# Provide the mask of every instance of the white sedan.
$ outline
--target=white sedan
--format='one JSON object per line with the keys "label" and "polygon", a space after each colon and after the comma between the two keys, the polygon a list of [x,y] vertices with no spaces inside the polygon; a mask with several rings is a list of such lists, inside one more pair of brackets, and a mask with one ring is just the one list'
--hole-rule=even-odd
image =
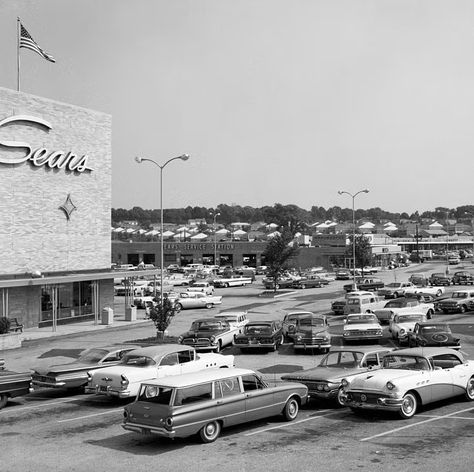
{"label": "white sedan", "polygon": [[140,385],[143,382],[160,378],[200,371],[206,369],[234,367],[234,356],[210,353],[198,354],[193,347],[171,344],[135,349],[124,356],[122,362],[115,366],[98,369],[88,373],[88,382],[85,392],[121,398],[135,397],[138,393]]}
{"label": "white sedan", "polygon": [[341,396],[344,403],[357,413],[363,410],[376,410],[397,411],[403,419],[412,418],[416,413],[419,406],[454,397],[464,394],[468,400],[474,401],[474,361],[464,359],[461,353],[449,348],[425,347],[394,351],[384,356],[382,369],[377,370],[362,374],[351,379],[343,379],[344,392]]}
{"label": "white sedan", "polygon": [[439,286],[430,286],[418,287],[414,286],[416,287],[412,287],[405,289],[405,293],[404,291],[405,296],[416,295],[430,295],[434,297],[438,297],[442,295],[445,291],[445,287]]}
{"label": "white sedan", "polygon": [[389,331],[391,334],[392,339],[397,340],[400,345],[408,343],[408,333],[413,331],[416,323],[421,322],[427,321],[427,317],[425,313],[395,313],[390,320]]}
{"label": "white sedan", "polygon": [[343,329],[343,338],[344,342],[370,340],[377,341],[383,337],[383,329],[375,315],[367,313],[360,314],[351,314],[347,316]]}
{"label": "white sedan", "polygon": [[199,292],[188,292],[184,293],[181,293],[175,303],[175,307],[178,312],[183,309],[204,308],[211,308],[222,303],[222,296],[209,295]]}

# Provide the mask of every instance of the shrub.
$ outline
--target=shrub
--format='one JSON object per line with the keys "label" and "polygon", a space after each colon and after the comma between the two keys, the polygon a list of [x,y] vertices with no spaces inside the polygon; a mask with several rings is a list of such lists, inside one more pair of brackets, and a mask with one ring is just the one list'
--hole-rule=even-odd
{"label": "shrub", "polygon": [[5,334],[9,332],[10,326],[10,320],[6,317],[0,317],[0,334]]}

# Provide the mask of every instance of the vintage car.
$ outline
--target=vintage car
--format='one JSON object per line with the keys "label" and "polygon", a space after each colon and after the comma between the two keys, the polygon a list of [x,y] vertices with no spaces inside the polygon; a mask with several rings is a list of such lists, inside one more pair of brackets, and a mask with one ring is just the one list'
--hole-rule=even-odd
{"label": "vintage car", "polygon": [[272,388],[254,372],[249,369],[231,369],[207,371],[193,374],[170,377],[157,381],[144,383],[135,402],[125,406],[122,428],[142,434],[154,434],[168,438],[187,437],[198,433],[202,441],[208,443],[215,441],[219,436],[222,428],[282,414],[286,422],[296,419],[300,407],[306,403],[308,391],[306,386],[296,383],[279,383]]}
{"label": "vintage car", "polygon": [[284,337],[289,337],[289,327],[296,325],[298,319],[303,317],[307,317],[309,315],[313,315],[313,313],[309,311],[295,311],[291,310],[285,315],[281,324],[282,328],[282,333]]}
{"label": "vintage car", "polygon": [[219,353],[225,347],[232,344],[236,335],[240,334],[241,328],[231,324],[226,320],[214,318],[204,318],[193,321],[189,330],[179,336],[178,341],[181,344],[194,347],[197,350],[211,350]]}
{"label": "vintage car", "polygon": [[342,395],[342,401],[354,411],[359,412],[364,409],[373,410],[385,410],[398,412],[401,417],[405,419],[413,417],[420,406],[464,394],[468,400],[474,401],[474,362],[463,358],[461,353],[445,348],[415,348],[392,351],[383,358],[383,368],[378,370],[357,376],[351,379],[343,379],[344,391]]}
{"label": "vintage car", "polygon": [[266,290],[277,290],[281,288],[292,288],[292,284],[294,283],[296,279],[292,277],[281,277],[277,280],[276,284],[274,279],[272,278],[264,278],[262,281],[263,284]]}
{"label": "vintage car", "polygon": [[404,313],[394,314],[390,320],[389,329],[392,339],[397,340],[400,345],[408,343],[408,333],[412,332],[417,322],[423,322],[427,321],[426,313],[418,313],[409,313]]}
{"label": "vintage car", "polygon": [[343,288],[346,292],[349,292],[357,290],[375,291],[384,287],[384,282],[378,278],[362,277],[356,277],[355,281],[356,287],[354,287],[354,283],[344,285]]}
{"label": "vintage car", "polygon": [[212,285],[208,282],[194,282],[188,289],[187,287],[187,292],[199,292],[203,293],[207,295],[212,295],[214,292],[214,286]]}
{"label": "vintage car", "polygon": [[382,288],[377,291],[377,294],[386,298],[397,298],[403,296],[407,288],[415,288],[416,286],[410,282],[392,282],[387,284]]}
{"label": "vintage car", "polygon": [[34,368],[32,376],[32,382],[34,386],[43,387],[73,389],[87,386],[88,380],[88,372],[108,366],[116,365],[121,362],[124,355],[133,350],[138,348],[138,346],[128,345],[86,349],[82,352],[76,360],[68,363]]}
{"label": "vintage car", "polygon": [[341,269],[337,270],[336,271],[335,276],[336,280],[348,280],[351,278],[351,274],[349,270]]}
{"label": "vintage car", "polygon": [[331,336],[328,331],[329,327],[326,316],[318,314],[307,314],[309,315],[299,317],[296,319],[294,324],[288,326],[287,336],[292,340],[294,350],[300,350],[316,349],[327,353],[331,345]]}
{"label": "vintage car", "polygon": [[354,291],[352,292],[348,292],[346,293],[344,298],[340,298],[335,300],[331,303],[331,309],[335,314],[340,315],[344,314],[347,304],[347,299],[352,296],[359,296],[364,295],[368,296],[372,296],[376,295],[372,292],[364,291]]}
{"label": "vintage car", "polygon": [[412,273],[409,278],[408,280],[412,283],[418,287],[425,287],[429,285],[429,280],[425,273]]}
{"label": "vintage car", "polygon": [[377,318],[374,314],[366,313],[362,313],[360,314],[351,314],[347,316],[343,328],[343,342],[362,341],[377,341],[383,337],[383,330]]}
{"label": "vintage car", "polygon": [[474,300],[474,288],[469,290],[461,290],[453,292],[450,297],[440,301],[437,308],[445,313],[462,313],[466,312],[469,308],[470,304],[469,303]]}
{"label": "vintage car", "polygon": [[248,324],[249,320],[247,316],[247,311],[230,311],[226,312],[222,312],[214,316],[215,319],[227,321],[230,325],[239,328],[239,331],[242,332],[246,324]]}
{"label": "vintage car", "polygon": [[373,313],[377,310],[383,308],[387,302],[385,298],[377,295],[371,294],[367,295],[365,294],[359,295],[354,292],[348,292],[348,296],[346,301],[346,305],[344,309],[344,314],[369,313]]}
{"label": "vintage car", "polygon": [[19,373],[5,369],[5,363],[3,359],[0,359],[0,409],[2,409],[7,403],[10,398],[26,395],[32,391],[31,384],[31,375],[29,372]]}
{"label": "vintage car", "polygon": [[420,322],[415,324],[412,332],[408,332],[408,346],[413,347],[422,346],[420,347],[428,346],[449,347],[455,349],[460,349],[460,339],[454,337],[449,324],[440,322]]}
{"label": "vintage car", "polygon": [[239,286],[243,286],[252,284],[253,280],[252,276],[233,275],[228,277],[218,277],[213,279],[213,285],[217,288],[225,288]]}
{"label": "vintage car", "polygon": [[211,295],[207,295],[203,293],[197,292],[187,292],[185,293],[180,293],[178,298],[177,298],[174,306],[177,312],[178,312],[184,309],[205,308],[209,309],[213,307],[222,303],[222,296]]}
{"label": "vintage car", "polygon": [[434,304],[431,302],[427,303],[420,299],[413,297],[401,297],[387,302],[383,309],[375,310],[373,311],[381,323],[389,323],[394,314],[416,312],[420,312],[426,315],[427,319],[431,319],[435,311]]}
{"label": "vintage car", "polygon": [[340,406],[344,406],[340,398],[342,391],[342,380],[381,367],[383,356],[392,350],[392,348],[373,348],[361,347],[356,349],[350,349],[340,348],[330,351],[327,355],[323,357],[318,366],[313,368],[288,374],[282,375],[281,379],[285,381],[300,382],[307,386],[309,391],[309,397],[321,400],[335,400]]}
{"label": "vintage car", "polygon": [[120,398],[128,398],[137,396],[141,383],[169,376],[185,374],[207,369],[228,368],[234,366],[234,356],[210,353],[198,354],[193,347],[173,344],[162,344],[164,345],[153,346],[136,349],[126,354],[119,365],[99,369],[89,372],[86,393],[93,393]]}
{"label": "vintage car", "polygon": [[457,284],[458,285],[474,285],[474,274],[468,271],[458,271],[453,274],[452,281],[453,285]]}
{"label": "vintage car", "polygon": [[414,287],[410,287],[405,290],[404,295],[405,297],[416,296],[424,296],[439,297],[445,292],[445,288],[440,286],[416,286]]}
{"label": "vintage car", "polygon": [[271,320],[267,321],[251,321],[246,325],[242,334],[237,335],[234,341],[234,345],[242,351],[249,349],[271,349],[276,351],[283,341],[282,327],[279,321]]}
{"label": "vintage car", "polygon": [[308,276],[302,278],[298,280],[293,281],[291,287],[296,289],[317,288],[323,287],[325,285],[329,282],[322,279],[318,276]]}
{"label": "vintage car", "polygon": [[432,286],[447,286],[451,285],[452,281],[452,278],[448,275],[443,272],[437,272],[431,274],[428,280],[429,280],[429,284]]}

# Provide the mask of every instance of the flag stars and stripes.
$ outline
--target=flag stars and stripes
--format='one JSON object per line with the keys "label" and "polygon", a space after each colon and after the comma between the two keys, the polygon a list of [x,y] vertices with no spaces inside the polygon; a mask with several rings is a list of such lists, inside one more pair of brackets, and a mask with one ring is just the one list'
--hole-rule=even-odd
{"label": "flag stars and stripes", "polygon": [[19,48],[26,48],[31,50],[35,52],[41,56],[45,59],[51,62],[56,62],[53,56],[44,51],[34,40],[24,26],[20,22],[20,43]]}

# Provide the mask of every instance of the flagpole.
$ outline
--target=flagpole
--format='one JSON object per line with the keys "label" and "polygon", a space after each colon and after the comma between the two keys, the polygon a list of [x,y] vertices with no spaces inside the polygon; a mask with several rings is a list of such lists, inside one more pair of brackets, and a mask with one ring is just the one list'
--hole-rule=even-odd
{"label": "flagpole", "polygon": [[17,17],[17,91],[20,92],[20,44],[21,26],[20,19],[21,18]]}

